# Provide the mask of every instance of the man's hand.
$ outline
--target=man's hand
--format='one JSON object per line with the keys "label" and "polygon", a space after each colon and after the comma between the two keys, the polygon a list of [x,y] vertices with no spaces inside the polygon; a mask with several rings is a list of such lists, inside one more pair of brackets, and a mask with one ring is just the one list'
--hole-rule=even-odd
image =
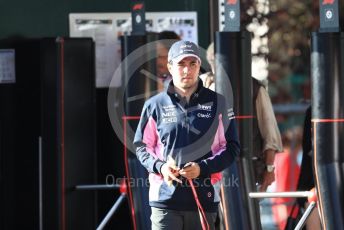
{"label": "man's hand", "polygon": [[[266,191],[268,186],[272,184],[275,180],[275,171],[269,172],[266,170],[265,170],[262,183],[259,189],[260,192],[264,192]],[[264,151],[265,160],[265,164],[268,165],[272,165],[274,164],[275,154],[276,151],[272,149],[268,149]]]}
{"label": "man's hand", "polygon": [[266,192],[268,186],[272,184],[275,180],[275,174],[274,170],[273,172],[268,172],[266,171],[264,172],[263,181],[259,189],[259,192]]}
{"label": "man's hand", "polygon": [[176,177],[180,176],[179,175],[179,168],[177,168],[173,159],[171,157],[161,168],[161,173],[164,179],[164,180],[169,186],[173,184],[172,183],[173,180],[179,182],[177,183],[182,183],[182,181]]}
{"label": "man's hand", "polygon": [[200,168],[198,164],[194,162],[190,162],[186,164],[185,165],[180,171],[179,169],[179,174],[188,179],[192,179],[197,178],[200,174]]}

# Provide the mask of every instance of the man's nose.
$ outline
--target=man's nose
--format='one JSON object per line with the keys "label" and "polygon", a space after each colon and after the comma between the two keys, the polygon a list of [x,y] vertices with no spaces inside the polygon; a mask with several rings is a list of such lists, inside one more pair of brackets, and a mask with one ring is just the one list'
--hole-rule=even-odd
{"label": "man's nose", "polygon": [[190,69],[190,67],[186,65],[183,69],[183,71],[184,73],[188,73]]}

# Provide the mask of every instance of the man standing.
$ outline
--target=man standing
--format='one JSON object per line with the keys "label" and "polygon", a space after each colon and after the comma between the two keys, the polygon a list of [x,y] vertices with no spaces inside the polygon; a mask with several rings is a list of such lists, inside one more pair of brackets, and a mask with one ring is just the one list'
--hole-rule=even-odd
{"label": "man standing", "polygon": [[[252,99],[254,107],[253,106],[253,111],[255,119],[253,121],[253,161],[255,177],[255,181],[259,188],[259,192],[265,192],[268,186],[272,184],[275,180],[274,165],[275,154],[283,151],[283,147],[280,134],[270,98],[264,84],[252,77],[252,84],[253,90]],[[214,43],[212,43],[208,46],[207,53],[207,59],[211,67],[211,72],[203,74],[199,77],[203,80],[204,87],[215,90],[215,62]]]}
{"label": "man standing", "polygon": [[278,128],[277,123],[270,98],[267,91],[264,86],[257,80],[253,78],[253,88],[254,116],[257,118],[253,120],[253,161],[256,182],[258,183],[260,192],[265,192],[268,186],[272,184],[275,180],[275,168],[274,164],[275,154],[283,151],[283,147],[280,133]]}
{"label": "man standing", "polygon": [[[151,98],[144,105],[134,141],[137,156],[141,163],[149,172],[150,189],[149,194],[149,203],[152,209],[151,219],[152,223],[152,229],[200,229],[207,225],[213,230],[219,201],[219,191],[221,180],[219,173],[233,162],[239,151],[239,146],[233,110],[225,101],[224,97],[208,89],[204,88],[199,76],[201,61],[197,45],[188,41],[178,41],[171,46],[168,55],[168,70],[172,76],[172,80],[166,90]],[[199,210],[203,214],[204,218],[200,220]]]}

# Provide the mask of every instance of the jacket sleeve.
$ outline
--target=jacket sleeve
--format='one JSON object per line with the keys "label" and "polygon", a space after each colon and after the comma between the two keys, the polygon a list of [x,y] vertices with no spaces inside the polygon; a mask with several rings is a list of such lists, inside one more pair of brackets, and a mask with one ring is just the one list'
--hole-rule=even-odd
{"label": "jacket sleeve", "polygon": [[259,130],[261,134],[263,141],[263,147],[262,152],[263,152],[269,149],[273,150],[277,153],[278,152],[283,152],[283,147],[280,133],[275,116],[270,98],[267,91],[264,87],[260,87],[257,95],[256,102],[256,107]]}
{"label": "jacket sleeve", "polygon": [[206,159],[201,161],[199,164],[201,170],[200,175],[202,177],[206,177],[213,173],[219,172],[230,166],[230,165],[235,159],[235,157],[239,155],[240,150],[240,146],[238,138],[237,131],[236,123],[234,113],[232,108],[226,107],[224,103],[219,103],[219,108],[223,108],[218,114],[218,127],[214,139],[213,143],[211,147],[213,155]]}
{"label": "jacket sleeve", "polygon": [[145,168],[151,173],[160,173],[161,168],[164,163],[163,159],[159,159],[159,154],[156,152],[158,139],[156,121],[154,120],[149,107],[146,103],[143,109],[139,123],[135,134],[134,141],[134,145],[136,148],[136,155],[138,159]]}

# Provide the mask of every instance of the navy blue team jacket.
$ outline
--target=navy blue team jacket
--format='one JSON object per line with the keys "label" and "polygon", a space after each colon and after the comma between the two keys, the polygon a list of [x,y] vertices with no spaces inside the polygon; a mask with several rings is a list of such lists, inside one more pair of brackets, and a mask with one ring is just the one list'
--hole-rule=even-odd
{"label": "navy blue team jacket", "polygon": [[136,147],[136,154],[142,165],[148,170],[150,187],[149,192],[149,198],[150,206],[154,207],[185,211],[198,210],[189,184],[184,179],[182,184],[174,182],[171,186],[164,182],[160,169],[170,155],[175,161],[177,166],[181,168],[188,162],[197,162],[201,169],[199,178],[193,180],[200,201],[205,211],[210,212],[216,212],[220,199],[219,194],[221,182],[221,171],[232,163],[239,152],[239,146],[233,109],[228,106],[223,96],[216,93],[204,87],[201,80],[199,80],[198,87],[191,97],[189,103],[182,97],[174,91],[173,81],[171,81],[166,91],[162,92],[146,101],[144,105],[139,124],[135,134],[134,143]]}

